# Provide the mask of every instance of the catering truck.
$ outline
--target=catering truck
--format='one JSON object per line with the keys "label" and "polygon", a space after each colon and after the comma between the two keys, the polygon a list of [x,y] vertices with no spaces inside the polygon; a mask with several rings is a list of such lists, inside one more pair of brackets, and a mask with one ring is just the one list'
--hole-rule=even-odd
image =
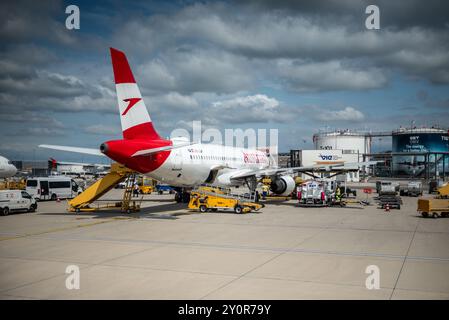
{"label": "catering truck", "polygon": [[303,183],[297,187],[297,197],[299,206],[327,206],[331,198],[331,194],[330,185],[327,181],[315,180],[310,180]]}
{"label": "catering truck", "polygon": [[36,199],[41,200],[55,200],[59,198],[72,198],[80,194],[83,190],[74,180],[69,177],[63,176],[53,176],[49,177],[41,177],[31,178],[27,179],[26,190],[30,195]]}

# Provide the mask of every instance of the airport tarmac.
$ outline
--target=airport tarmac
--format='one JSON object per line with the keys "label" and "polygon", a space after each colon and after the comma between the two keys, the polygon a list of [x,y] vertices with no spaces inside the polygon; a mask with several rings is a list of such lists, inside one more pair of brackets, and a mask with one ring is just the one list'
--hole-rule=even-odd
{"label": "airport tarmac", "polygon": [[[269,203],[261,212],[238,215],[233,213],[197,213],[188,211],[185,204],[178,204],[173,201],[173,195],[151,195],[146,197],[141,213],[129,215],[111,212],[73,214],[65,212],[66,202],[40,202],[37,213],[19,213],[0,218],[0,299],[449,299],[449,218],[422,218],[416,211],[417,198],[403,197],[402,209],[385,212],[374,205],[363,208],[299,208],[294,201]],[[66,285],[66,269],[70,264],[80,267],[80,289],[67,290]],[[380,272],[380,288],[369,290],[366,286],[366,267],[376,265]],[[107,197],[119,199],[122,191],[114,189]]]}

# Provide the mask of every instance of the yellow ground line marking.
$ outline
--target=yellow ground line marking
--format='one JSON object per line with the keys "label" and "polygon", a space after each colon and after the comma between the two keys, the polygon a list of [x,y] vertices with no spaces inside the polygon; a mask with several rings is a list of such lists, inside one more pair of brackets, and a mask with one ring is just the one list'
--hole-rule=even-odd
{"label": "yellow ground line marking", "polygon": [[111,220],[99,221],[91,223],[81,224],[74,226],[64,227],[47,230],[41,232],[24,234],[24,235],[15,236],[3,238],[0,239],[0,241],[2,241],[14,239],[23,238],[31,236],[35,236],[49,233],[67,230],[79,228],[92,226],[110,222],[111,222],[117,219],[109,219]]}

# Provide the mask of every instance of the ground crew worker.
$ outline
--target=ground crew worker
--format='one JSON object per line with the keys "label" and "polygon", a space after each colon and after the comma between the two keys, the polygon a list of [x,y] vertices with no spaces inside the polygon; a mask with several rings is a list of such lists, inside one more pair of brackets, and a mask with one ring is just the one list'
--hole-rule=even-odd
{"label": "ground crew worker", "polygon": [[336,197],[337,202],[340,202],[341,200],[341,191],[339,186],[337,186],[335,197]]}
{"label": "ground crew worker", "polygon": [[135,197],[138,197],[139,195],[139,187],[137,183],[136,184],[135,182],[134,187],[133,193]]}
{"label": "ground crew worker", "polygon": [[269,188],[267,185],[263,185],[262,188],[262,196],[263,200],[265,200],[268,194]]}

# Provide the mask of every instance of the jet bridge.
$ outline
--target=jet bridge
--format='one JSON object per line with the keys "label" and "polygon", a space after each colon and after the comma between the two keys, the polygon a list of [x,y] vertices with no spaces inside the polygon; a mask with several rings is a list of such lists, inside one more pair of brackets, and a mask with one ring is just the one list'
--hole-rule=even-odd
{"label": "jet bridge", "polygon": [[[138,211],[140,208],[140,204],[136,204],[134,200],[131,205],[131,197],[132,195],[136,172],[118,163],[112,163],[110,172],[105,176],[93,184],[79,195],[68,202],[68,211],[72,212],[89,211],[95,211],[102,208],[113,208],[120,207],[122,212],[127,212]],[[128,178],[123,199],[121,202],[101,206],[99,205],[92,207],[91,204],[113,188],[118,184]]]}

